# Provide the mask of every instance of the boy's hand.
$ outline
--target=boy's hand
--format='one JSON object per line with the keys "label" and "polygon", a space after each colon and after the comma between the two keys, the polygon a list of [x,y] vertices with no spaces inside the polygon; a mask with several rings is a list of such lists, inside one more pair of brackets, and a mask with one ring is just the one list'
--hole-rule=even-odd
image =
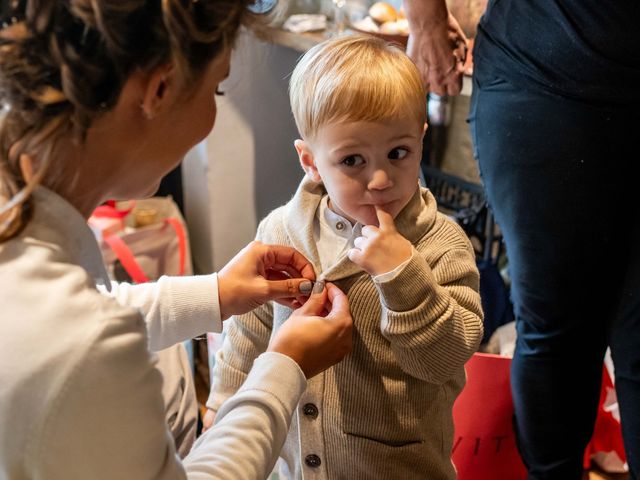
{"label": "boy's hand", "polygon": [[388,273],[393,270],[411,257],[412,251],[412,244],[400,234],[397,230],[392,216],[377,206],[376,211],[380,227],[370,225],[363,227],[361,236],[355,239],[353,248],[348,252],[348,256],[351,261],[362,268],[372,276]]}

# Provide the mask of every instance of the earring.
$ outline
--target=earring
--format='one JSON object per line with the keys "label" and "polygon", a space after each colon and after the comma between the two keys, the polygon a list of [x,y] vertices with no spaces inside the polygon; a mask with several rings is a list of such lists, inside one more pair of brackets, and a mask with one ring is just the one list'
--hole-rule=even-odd
{"label": "earring", "polygon": [[145,108],[144,104],[141,102],[140,104],[140,108],[144,117],[148,120],[152,120],[153,119],[155,115],[149,109]]}

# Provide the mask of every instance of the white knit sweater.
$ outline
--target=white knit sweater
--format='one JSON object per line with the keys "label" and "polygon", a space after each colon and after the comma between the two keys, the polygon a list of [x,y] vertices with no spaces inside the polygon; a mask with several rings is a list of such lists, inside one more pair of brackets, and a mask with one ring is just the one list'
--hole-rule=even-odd
{"label": "white knit sweater", "polygon": [[[287,441],[281,455],[284,460],[281,476],[297,479],[412,479],[449,480],[456,477],[450,457],[453,438],[452,407],[465,382],[464,364],[476,350],[482,336],[482,313],[479,292],[479,276],[471,243],[458,225],[437,211],[435,199],[426,189],[419,190],[396,220],[397,229],[414,245],[414,255],[408,265],[390,281],[378,284],[344,255],[329,269],[322,271],[313,239],[314,216],[325,189],[305,178],[291,202],[270,214],[259,226],[257,239],[269,243],[292,245],[303,253],[314,265],[318,277],[335,283],[348,295],[355,326],[353,351],[339,364],[309,381],[292,424]],[[290,310],[278,304],[270,304],[229,322],[224,345],[217,357],[212,395],[208,404],[214,410],[241,385],[255,357],[265,350],[270,337],[289,316]]]}

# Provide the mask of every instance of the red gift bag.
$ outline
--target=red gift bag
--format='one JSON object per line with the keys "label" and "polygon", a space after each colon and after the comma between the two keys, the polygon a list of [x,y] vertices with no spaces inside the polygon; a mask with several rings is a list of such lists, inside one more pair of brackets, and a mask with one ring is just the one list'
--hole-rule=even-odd
{"label": "red gift bag", "polygon": [[[526,480],[526,471],[516,446],[512,420],[514,410],[510,387],[510,374],[511,358],[500,355],[477,353],[466,363],[467,383],[453,406],[454,440],[452,459],[458,473],[458,480]],[[615,402],[615,392],[610,371],[604,367],[601,398],[593,437],[585,452],[584,467],[589,468],[592,459],[605,471],[616,472],[628,471],[623,445],[619,419],[611,410]]]}
{"label": "red gift bag", "polygon": [[466,363],[467,383],[453,406],[454,431],[454,443],[452,453],[452,459],[458,473],[458,480],[526,480],[526,471],[516,446],[512,420],[514,410],[510,387],[510,372],[511,358],[500,355],[477,353]]}

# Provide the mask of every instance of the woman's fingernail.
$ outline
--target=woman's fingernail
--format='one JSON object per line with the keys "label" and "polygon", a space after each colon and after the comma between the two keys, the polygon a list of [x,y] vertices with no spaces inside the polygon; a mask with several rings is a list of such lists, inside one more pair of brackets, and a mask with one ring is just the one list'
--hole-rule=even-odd
{"label": "woman's fingernail", "polygon": [[325,284],[324,281],[317,281],[313,286],[312,292],[310,293],[314,294],[318,294],[323,292]]}
{"label": "woman's fingernail", "polygon": [[306,280],[308,281],[301,282],[299,285],[299,289],[300,293],[307,294],[308,294],[312,291],[313,285],[312,281]]}

